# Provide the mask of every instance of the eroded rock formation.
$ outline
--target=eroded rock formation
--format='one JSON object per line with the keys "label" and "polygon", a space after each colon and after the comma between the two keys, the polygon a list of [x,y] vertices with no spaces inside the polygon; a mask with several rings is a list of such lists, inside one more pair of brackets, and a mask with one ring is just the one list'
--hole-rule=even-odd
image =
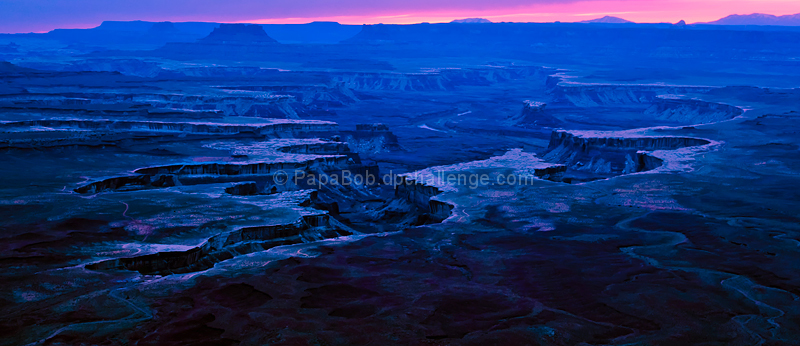
{"label": "eroded rock formation", "polygon": [[651,170],[661,165],[661,160],[648,154],[647,151],[666,150],[673,150],[688,147],[706,145],[712,143],[705,139],[686,137],[643,137],[621,134],[596,132],[578,133],[573,133],[566,131],[553,131],[547,150],[542,157],[547,161],[559,163],[569,166],[571,170],[582,171],[600,176],[609,176]]}
{"label": "eroded rock formation", "polygon": [[282,245],[287,245],[351,234],[346,227],[331,219],[327,214],[305,216],[296,222],[290,224],[270,225],[246,227],[220,234],[210,238],[203,244],[185,251],[178,251],[160,252],[148,255],[126,258],[114,259],[86,265],[87,270],[105,270],[120,269],[137,271],[143,274],[167,275],[204,270],[212,266],[216,263],[236,256],[263,250]]}

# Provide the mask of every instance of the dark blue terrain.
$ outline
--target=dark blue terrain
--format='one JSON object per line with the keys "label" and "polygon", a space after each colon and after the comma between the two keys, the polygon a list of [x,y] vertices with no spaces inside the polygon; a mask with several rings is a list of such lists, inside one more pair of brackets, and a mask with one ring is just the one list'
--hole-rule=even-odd
{"label": "dark blue terrain", "polygon": [[105,22],[98,28],[0,36],[0,341],[4,345],[62,344],[433,345],[791,345],[800,340],[800,131],[800,31],[799,27],[609,23],[465,23],[355,26],[321,21],[297,26],[200,23]]}

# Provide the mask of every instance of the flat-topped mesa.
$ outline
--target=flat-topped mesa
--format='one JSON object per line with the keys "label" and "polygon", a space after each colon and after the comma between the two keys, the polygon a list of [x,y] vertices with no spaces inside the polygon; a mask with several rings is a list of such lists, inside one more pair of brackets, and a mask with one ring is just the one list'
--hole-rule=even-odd
{"label": "flat-topped mesa", "polygon": [[666,136],[660,137],[636,137],[613,133],[605,134],[600,132],[583,134],[577,134],[565,131],[553,131],[548,148],[542,157],[547,161],[563,164],[574,170],[594,174],[598,178],[651,170],[660,166],[664,162],[656,157],[649,155],[648,151],[667,150],[674,150],[687,147],[700,146],[710,144],[708,140],[698,138]]}
{"label": "flat-topped mesa", "polygon": [[194,122],[171,122],[149,121],[125,121],[98,119],[42,119],[4,123],[0,124],[0,130],[7,129],[17,129],[27,127],[39,127],[81,130],[100,130],[124,132],[142,131],[147,132],[175,132],[209,134],[235,134],[242,133],[269,134],[280,132],[330,131],[338,128],[338,124],[323,122],[289,121],[282,121],[273,123],[255,124],[208,123]]}
{"label": "flat-topped mesa", "polygon": [[0,148],[8,147],[15,148],[59,147],[76,145],[87,146],[103,146],[112,145],[130,138],[146,135],[153,141],[173,141],[177,137],[195,138],[212,136],[231,137],[254,137],[259,138],[300,137],[312,132],[317,133],[324,132],[329,133],[338,130],[338,124],[319,121],[277,120],[263,121],[259,118],[256,123],[248,124],[201,122],[122,121],[103,119],[99,120],[75,119],[45,119],[41,120],[20,121],[0,123]]}
{"label": "flat-topped mesa", "polygon": [[152,35],[167,34],[180,33],[180,31],[175,27],[174,23],[166,21],[168,22],[159,22],[153,23],[151,27],[147,31],[146,35]]}
{"label": "flat-topped mesa", "polygon": [[272,38],[266,33],[261,25],[249,24],[222,24],[216,28],[206,37],[200,40],[201,43],[222,44],[278,44],[278,42]]}
{"label": "flat-topped mesa", "polygon": [[353,160],[346,156],[328,156],[300,162],[260,162],[240,164],[228,163],[181,164],[165,166],[142,168],[135,170],[135,173],[148,175],[171,174],[179,176],[198,175],[270,175],[280,171],[287,172],[291,172],[301,170],[309,170],[320,169],[324,170],[335,169],[344,169],[354,164]]}
{"label": "flat-topped mesa", "polygon": [[[73,190],[78,193],[87,194],[115,191],[120,192],[179,186],[189,186],[207,184],[233,184],[225,189],[226,193],[233,195],[271,194],[306,189],[315,189],[329,181],[340,181],[338,177],[378,177],[380,173],[378,165],[362,165],[356,153],[342,156],[327,156],[299,162],[256,162],[243,164],[221,163],[186,164],[142,168],[134,171],[135,175],[108,178],[86,184]],[[329,176],[335,175],[336,179]],[[313,179],[325,179],[319,181]]]}
{"label": "flat-topped mesa", "polygon": [[85,194],[96,193],[106,191],[122,191],[137,190],[151,188],[160,188],[176,186],[181,184],[175,176],[171,175],[135,175],[131,176],[114,177],[90,183],[74,189],[75,192]]}
{"label": "flat-topped mesa", "polygon": [[219,234],[210,238],[201,245],[185,251],[178,251],[162,252],[129,258],[119,258],[86,265],[87,270],[126,270],[137,271],[143,274],[167,275],[200,271],[213,267],[217,263],[241,255],[265,250],[276,246],[287,245],[338,237],[353,234],[347,228],[331,218],[328,214],[305,215],[294,223],[286,224],[246,227]]}
{"label": "flat-topped mesa", "polygon": [[661,120],[665,120],[675,122],[701,124],[717,122],[732,119],[744,113],[741,108],[730,105],[691,99],[682,99],[660,98],[653,102],[651,106],[645,110],[645,114]]}
{"label": "flat-topped mesa", "polygon": [[558,103],[566,103],[581,107],[612,106],[639,105],[645,105],[655,102],[659,99],[659,95],[669,94],[674,95],[707,92],[715,88],[711,87],[677,86],[643,85],[562,85],[555,82],[559,78],[555,78],[549,82],[551,87],[550,92]]}
{"label": "flat-topped mesa", "polygon": [[710,141],[698,138],[666,136],[660,137],[633,137],[621,136],[617,137],[609,136],[603,136],[602,132],[595,136],[591,136],[588,134],[576,134],[566,131],[561,130],[552,132],[550,141],[548,147],[548,151],[560,147],[567,147],[571,148],[575,151],[587,152],[596,149],[619,149],[642,150],[672,150],[685,147],[705,145],[710,143]]}

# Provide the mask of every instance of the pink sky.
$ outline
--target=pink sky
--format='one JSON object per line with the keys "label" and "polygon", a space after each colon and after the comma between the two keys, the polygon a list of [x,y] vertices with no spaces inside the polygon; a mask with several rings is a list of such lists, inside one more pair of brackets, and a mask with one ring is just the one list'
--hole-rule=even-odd
{"label": "pink sky", "polygon": [[441,10],[434,12],[379,13],[356,15],[255,19],[240,21],[256,23],[306,23],[312,21],[335,21],[345,24],[408,24],[424,22],[447,22],[457,19],[476,17],[485,18],[495,22],[551,22],[556,21],[571,22],[597,18],[607,15],[614,16],[640,23],[676,22],[683,20],[689,23],[713,21],[732,14],[766,13],[776,15],[783,15],[800,13],[800,0],[764,0],[760,1],[728,0],[656,0],[652,1],[615,0],[611,1],[583,1],[568,3],[537,4],[510,8],[500,8],[493,10],[470,11],[460,10]]}
{"label": "pink sky", "polygon": [[0,33],[44,32],[57,28],[86,28],[95,27],[105,20],[188,21],[269,23],[305,23],[317,20],[336,21],[346,24],[445,22],[460,18],[481,17],[497,22],[504,21],[525,22],[580,21],[610,15],[637,22],[676,22],[683,19],[688,23],[712,21],[731,14],[764,13],[778,15],[800,13],[800,0],[528,0],[271,0],[0,0]]}

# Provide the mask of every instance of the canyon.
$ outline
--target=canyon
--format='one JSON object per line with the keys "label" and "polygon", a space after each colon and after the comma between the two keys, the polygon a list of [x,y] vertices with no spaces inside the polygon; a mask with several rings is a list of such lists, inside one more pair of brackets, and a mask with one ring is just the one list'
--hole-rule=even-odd
{"label": "canyon", "polygon": [[2,274],[0,344],[467,344],[615,345],[620,344],[792,344],[800,334],[800,283],[794,272],[800,238],[797,185],[800,178],[800,84],[797,31],[656,24],[574,23],[472,23],[350,26],[331,23],[272,25],[201,23],[106,22],[96,28],[0,36],[0,225]]}

